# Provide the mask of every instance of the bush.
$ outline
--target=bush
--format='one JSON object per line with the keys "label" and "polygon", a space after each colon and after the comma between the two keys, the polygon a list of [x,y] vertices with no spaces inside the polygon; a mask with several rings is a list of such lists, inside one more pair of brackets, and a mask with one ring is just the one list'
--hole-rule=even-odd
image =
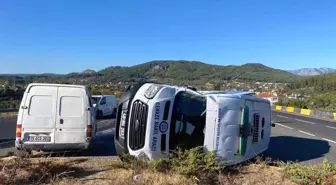
{"label": "bush", "polygon": [[144,160],[140,160],[128,154],[123,156],[123,168],[133,169],[137,173],[141,172],[142,170],[146,169],[158,172],[166,173],[171,172],[180,174],[194,179],[200,182],[205,182],[214,181],[218,180],[218,176],[221,171],[224,170],[224,165],[216,161],[215,152],[203,152],[203,147],[199,146],[188,150],[183,150],[179,148],[174,152],[170,153],[168,158],[162,158],[164,159],[146,161]]}
{"label": "bush", "polygon": [[318,185],[322,184],[329,185],[336,185],[336,165],[334,164],[328,163],[327,159],[322,161],[324,162],[320,165],[307,165],[303,166],[298,163],[283,163],[279,164],[284,168],[285,175],[287,175],[294,182],[300,184],[311,184]]}

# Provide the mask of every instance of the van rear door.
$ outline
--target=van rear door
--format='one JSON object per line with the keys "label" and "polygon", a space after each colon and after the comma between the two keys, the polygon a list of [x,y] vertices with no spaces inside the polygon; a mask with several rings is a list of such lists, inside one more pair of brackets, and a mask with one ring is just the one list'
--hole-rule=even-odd
{"label": "van rear door", "polygon": [[22,123],[17,124],[22,124],[22,128],[23,138],[25,142],[44,143],[54,143],[54,131],[56,111],[57,97],[57,87],[49,86],[44,86],[34,85],[29,88],[26,95],[25,102],[23,103],[21,108],[23,111]]}
{"label": "van rear door", "polygon": [[86,143],[86,132],[88,121],[88,99],[84,88],[70,87],[59,87],[58,90],[57,109],[56,120],[55,143]]}

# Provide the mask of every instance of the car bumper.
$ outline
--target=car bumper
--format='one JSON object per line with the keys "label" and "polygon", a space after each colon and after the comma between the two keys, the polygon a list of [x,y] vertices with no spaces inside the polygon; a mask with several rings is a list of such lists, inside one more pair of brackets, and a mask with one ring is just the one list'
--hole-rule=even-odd
{"label": "car bumper", "polygon": [[55,144],[37,143],[24,143],[24,142],[20,140],[16,140],[15,143],[15,147],[18,149],[38,150],[48,151],[50,150],[55,151],[74,150],[85,150],[89,148],[90,142],[82,143],[59,143]]}

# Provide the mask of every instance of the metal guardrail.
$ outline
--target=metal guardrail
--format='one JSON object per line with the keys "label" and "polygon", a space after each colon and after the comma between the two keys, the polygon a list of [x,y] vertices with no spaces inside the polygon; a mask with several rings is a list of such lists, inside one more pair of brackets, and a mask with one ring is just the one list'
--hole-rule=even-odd
{"label": "metal guardrail", "polygon": [[18,109],[0,109],[0,113],[4,113],[13,112],[17,112],[20,110]]}

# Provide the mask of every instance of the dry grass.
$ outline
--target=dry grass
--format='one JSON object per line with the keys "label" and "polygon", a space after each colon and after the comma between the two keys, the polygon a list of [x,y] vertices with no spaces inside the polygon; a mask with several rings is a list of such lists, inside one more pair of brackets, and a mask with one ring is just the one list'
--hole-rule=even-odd
{"label": "dry grass", "polygon": [[[302,166],[296,163],[284,163],[279,167],[269,166],[269,161],[261,160],[257,160],[250,164],[244,164],[209,173],[204,171],[203,174],[197,176],[182,174],[175,170],[170,170],[164,171],[151,163],[146,163],[138,161],[131,164],[128,162],[122,162],[116,157],[62,157],[32,158],[28,159],[16,158],[12,158],[0,159],[0,184],[16,185],[21,184],[31,184],[80,185],[108,185],[112,184],[121,185],[133,185],[131,184],[148,185],[152,184],[159,185],[190,185],[195,184],[244,185],[270,185],[317,184],[336,185],[336,175],[333,182],[330,178],[330,174],[336,174],[335,166],[328,163],[322,164],[320,173],[317,171],[321,168],[308,166]],[[315,180],[320,177],[321,181],[313,181],[310,177],[315,174]],[[326,178],[323,174],[327,174]]]}
{"label": "dry grass", "polygon": [[[0,167],[3,181],[0,184],[49,184],[66,185],[70,184],[77,185],[101,185],[118,184],[122,185],[137,184],[145,185],[149,184],[164,185],[179,185],[202,184],[213,184],[211,183],[201,182],[195,177],[188,177],[171,171],[164,173],[148,168],[142,170],[129,168],[117,158],[111,157],[73,158],[62,157],[58,158],[36,158],[28,159],[12,158],[0,161]],[[247,185],[255,185],[262,184],[269,185],[282,184],[286,185],[292,184],[288,179],[284,179],[284,176],[280,168],[267,166],[266,164],[252,164],[250,165],[237,167],[236,171],[231,169],[214,177],[217,184],[228,185],[242,184]]]}
{"label": "dry grass", "polygon": [[17,114],[19,113],[15,112],[9,112],[5,113],[0,113],[0,118],[13,118],[17,117]]}

